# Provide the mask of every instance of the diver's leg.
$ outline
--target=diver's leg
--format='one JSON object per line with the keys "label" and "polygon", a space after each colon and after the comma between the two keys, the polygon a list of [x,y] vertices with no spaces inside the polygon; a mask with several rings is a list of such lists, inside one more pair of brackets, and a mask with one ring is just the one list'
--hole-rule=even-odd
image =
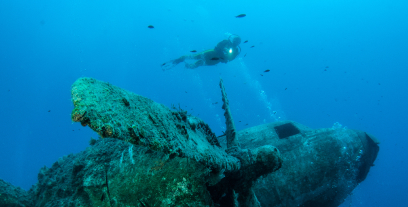
{"label": "diver's leg", "polygon": [[181,56],[181,57],[174,60],[173,61],[172,63],[176,65],[182,62],[184,62],[187,57],[188,56]]}
{"label": "diver's leg", "polygon": [[190,69],[194,69],[200,66],[202,66],[206,63],[202,60],[199,60],[195,62],[196,63],[190,64],[186,63],[185,66],[186,68]]}
{"label": "diver's leg", "polygon": [[182,56],[176,59],[172,60],[171,60],[162,64],[161,66],[163,71],[172,69],[174,67],[180,63],[185,61],[185,59],[189,56]]}
{"label": "diver's leg", "polygon": [[201,66],[206,65],[206,57],[210,54],[214,53],[214,50],[208,50],[201,52],[197,54],[190,56],[189,59],[193,59],[198,60],[194,63],[190,64],[186,63],[185,66],[185,67],[190,69],[194,69]]}

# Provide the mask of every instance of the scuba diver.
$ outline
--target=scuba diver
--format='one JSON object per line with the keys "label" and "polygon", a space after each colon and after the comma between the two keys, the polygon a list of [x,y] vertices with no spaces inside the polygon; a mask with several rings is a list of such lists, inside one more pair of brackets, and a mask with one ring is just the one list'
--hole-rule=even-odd
{"label": "scuba diver", "polygon": [[[214,49],[207,50],[193,55],[186,55],[162,64],[162,70],[168,70],[174,67],[183,61],[185,63],[185,67],[190,69],[194,69],[200,66],[208,66],[215,65],[221,62],[226,63],[233,60],[238,56],[241,51],[239,45],[241,42],[241,38],[237,35],[230,35],[228,39],[220,42],[217,45]],[[194,50],[190,52],[196,52]],[[194,63],[189,63],[191,61]]]}

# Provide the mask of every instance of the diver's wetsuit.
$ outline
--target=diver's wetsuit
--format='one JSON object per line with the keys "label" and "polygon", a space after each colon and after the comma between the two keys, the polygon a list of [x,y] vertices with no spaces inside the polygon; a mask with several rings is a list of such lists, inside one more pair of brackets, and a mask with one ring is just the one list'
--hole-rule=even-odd
{"label": "diver's wetsuit", "polygon": [[238,56],[241,51],[239,45],[235,46],[228,38],[228,40],[224,40],[218,43],[214,49],[207,50],[194,55],[181,56],[181,57],[171,61],[162,65],[163,70],[171,68],[180,63],[185,61],[187,59],[193,59],[198,61],[191,64],[187,63],[186,62],[185,66],[190,69],[194,69],[200,66],[208,66],[217,64],[221,62],[226,63],[233,60]]}

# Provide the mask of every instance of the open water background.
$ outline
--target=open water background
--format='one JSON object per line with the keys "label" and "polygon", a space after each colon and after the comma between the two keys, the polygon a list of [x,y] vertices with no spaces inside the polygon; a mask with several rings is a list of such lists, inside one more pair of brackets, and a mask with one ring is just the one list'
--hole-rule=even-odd
{"label": "open water background", "polygon": [[[178,105],[206,121],[218,136],[225,128],[218,81],[222,76],[229,98],[237,130],[279,120],[292,120],[313,128],[327,128],[338,122],[344,126],[369,132],[381,140],[379,155],[366,180],[359,185],[341,206],[406,206],[408,202],[407,124],[408,82],[408,1],[364,0],[359,1],[343,0],[316,0],[308,1],[294,0],[278,1],[208,0],[148,1],[126,0],[121,1],[89,0],[56,1],[46,0],[30,1],[24,0],[0,1],[0,178],[27,190],[36,183],[39,170],[44,165],[50,167],[59,157],[84,150],[88,145],[90,137],[98,138],[96,133],[70,120],[70,113],[73,107],[70,97],[70,86],[78,77],[91,77],[108,82],[166,105]],[[163,73],[160,67],[162,63],[186,54],[191,50],[200,51],[213,48],[218,42],[226,38],[226,33],[238,34],[249,43],[241,44],[242,53],[237,59],[227,64],[188,70],[181,65]],[[248,14],[245,18],[234,18],[241,13]],[[148,29],[147,25],[154,25],[155,29]],[[267,68],[271,72],[263,73]]]}

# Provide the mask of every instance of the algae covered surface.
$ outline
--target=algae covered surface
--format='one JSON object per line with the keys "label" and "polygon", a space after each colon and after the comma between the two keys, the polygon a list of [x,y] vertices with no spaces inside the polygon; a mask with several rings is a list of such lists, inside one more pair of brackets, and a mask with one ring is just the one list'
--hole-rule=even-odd
{"label": "algae covered surface", "polygon": [[[39,181],[28,193],[34,206],[134,206],[145,207],[162,206],[249,207],[272,206],[338,206],[357,185],[364,180],[378,153],[378,142],[366,133],[355,130],[335,129],[325,129],[313,130],[295,122],[288,121],[272,123],[249,128],[241,131],[235,131],[232,116],[229,109],[227,95],[221,79],[220,84],[224,103],[223,107],[226,111],[227,143],[219,143],[209,126],[199,119],[175,108],[170,109],[149,99],[104,82],[89,78],[80,78],[72,86],[72,99],[74,106],[71,117],[74,122],[79,122],[84,126],[88,126],[100,135],[100,139],[90,141],[91,146],[79,153],[62,157],[49,168],[42,168],[38,176]],[[12,194],[6,194],[11,198]]]}
{"label": "algae covered surface", "polygon": [[[260,206],[252,189],[253,183],[259,177],[280,169],[282,161],[278,148],[268,145],[260,146],[253,149],[241,149],[238,141],[235,137],[235,130],[225,89],[220,81],[226,119],[228,143],[234,143],[224,150],[208,125],[198,118],[190,115],[181,110],[172,110],[147,98],[132,93],[110,84],[90,78],[80,78],[72,85],[72,100],[75,106],[71,117],[74,122],[79,122],[84,126],[88,126],[95,131],[103,138],[115,138],[130,144],[127,154],[132,155],[142,148],[148,149],[134,159],[130,155],[132,166],[123,168],[121,176],[116,176],[107,181],[109,176],[105,177],[106,192],[107,196],[102,196],[101,203],[107,198],[123,204],[121,199],[142,204],[147,203],[159,206],[202,206],[211,205],[234,206],[236,202],[241,206]],[[90,188],[85,188],[93,204],[99,201]],[[134,194],[143,195],[143,198],[132,199]],[[149,152],[158,156],[144,157]],[[126,153],[124,151],[120,160],[120,166]],[[121,183],[114,186],[109,182]],[[111,194],[115,194],[118,199],[112,198]]]}
{"label": "algae covered surface", "polygon": [[79,122],[84,126],[88,126],[95,131],[102,137],[108,137],[120,139],[136,145],[146,146],[152,149],[176,156],[189,157],[201,162],[212,169],[219,171],[223,169],[233,170],[238,168],[238,160],[220,149],[220,144],[208,125],[198,118],[191,116],[187,116],[187,112],[180,110],[172,110],[161,104],[156,103],[149,99],[122,89],[105,82],[100,81],[90,78],[80,78],[72,85],[72,99],[75,108],[72,112],[71,117],[74,122]]}
{"label": "algae covered surface", "polygon": [[143,146],[135,146],[129,143],[116,139],[107,138],[98,140],[94,145],[89,147],[84,151],[74,155],[69,155],[59,159],[51,168],[43,167],[39,175],[39,182],[35,188],[36,206],[150,206],[212,206],[212,201],[205,187],[205,178],[208,171],[204,166],[187,158],[171,157],[161,152],[155,151]]}

